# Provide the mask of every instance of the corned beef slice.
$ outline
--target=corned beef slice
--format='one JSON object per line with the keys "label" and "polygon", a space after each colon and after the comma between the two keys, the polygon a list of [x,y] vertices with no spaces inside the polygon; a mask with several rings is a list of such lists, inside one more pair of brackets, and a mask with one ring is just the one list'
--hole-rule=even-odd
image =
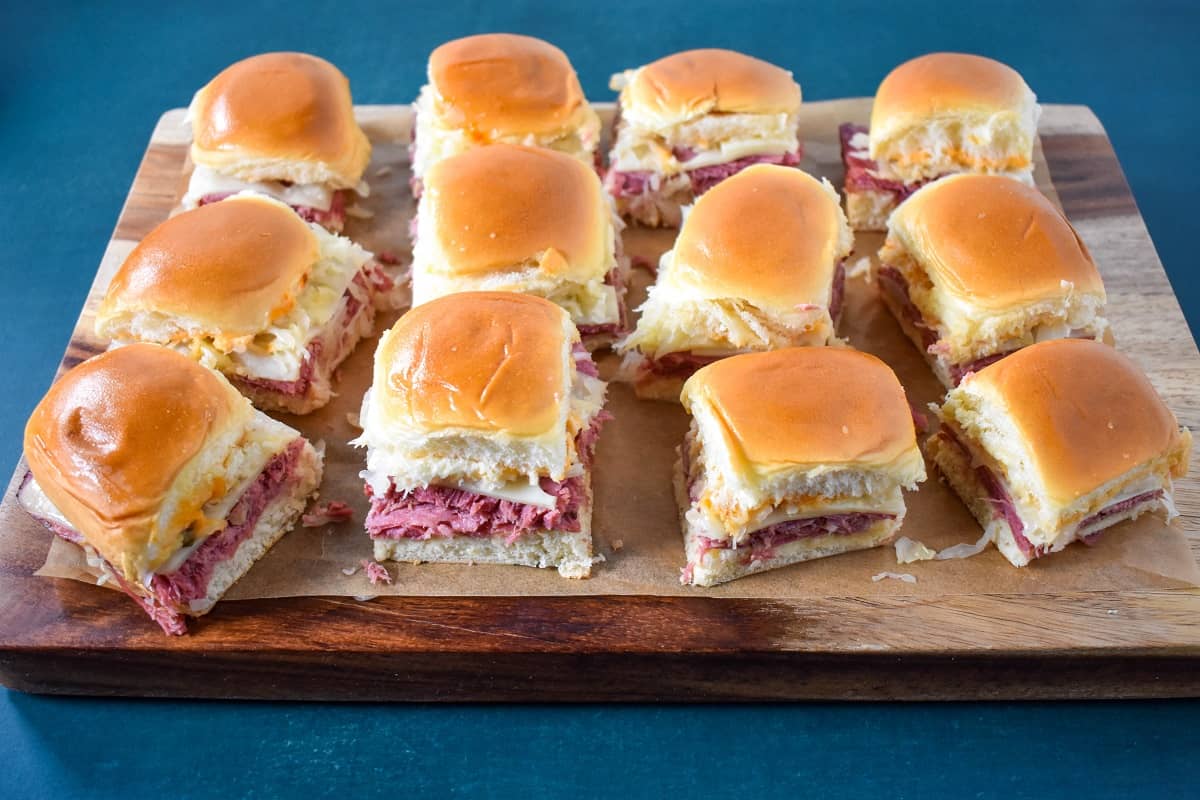
{"label": "corned beef slice", "polygon": [[582,374],[595,378],[599,378],[599,373],[598,368],[585,346],[580,343],[573,344],[573,355],[577,371]]}
{"label": "corned beef slice", "polygon": [[709,355],[698,355],[690,351],[681,351],[667,354],[657,359],[647,359],[643,361],[640,368],[649,374],[665,377],[676,376],[686,378],[702,367],[713,362],[720,360],[723,356]]}
{"label": "corned beef slice", "polygon": [[845,187],[847,191],[876,191],[895,195],[897,202],[901,202],[929,181],[921,181],[911,184],[905,184],[880,177],[877,173],[877,163],[873,160],[858,154],[866,151],[855,149],[850,143],[856,134],[868,135],[868,127],[846,123],[839,126],[842,157],[845,171]]}
{"label": "corned beef slice", "polygon": [[[553,508],[518,503],[477,494],[457,488],[433,485],[402,491],[391,485],[384,496],[374,496],[368,486],[366,490],[372,500],[365,524],[368,532],[374,538],[411,539],[428,539],[435,536],[467,536],[482,537],[504,535],[506,544],[512,544],[524,533],[537,530],[581,531],[580,511],[587,501],[585,477],[577,476],[558,482],[543,477],[539,484],[542,490],[557,498]],[[591,425],[578,434],[575,445],[584,469],[590,466],[600,428],[612,415],[602,411],[592,421]]]}
{"label": "corned beef slice", "polygon": [[845,268],[844,261],[839,260],[836,266],[831,289],[831,295],[828,309],[830,317],[836,324],[840,314],[844,298],[845,286]]}
{"label": "corned beef slice", "polygon": [[[777,547],[799,540],[827,535],[847,535],[861,532],[882,520],[895,518],[891,514],[868,512],[856,512],[786,521],[752,532],[747,542],[737,548],[744,551],[743,561],[747,563],[773,558]],[[710,550],[732,548],[731,540],[699,537],[701,547],[697,559],[701,559]]]}
{"label": "corned beef slice", "polygon": [[[787,153],[780,155],[752,155],[722,164],[716,164],[685,171],[691,182],[692,192],[698,196],[714,186],[721,181],[754,164],[765,163],[787,166],[796,166],[801,162],[802,148],[793,153]],[[608,174],[608,186],[611,193],[618,197],[641,195],[654,190],[662,176],[648,171],[628,171],[611,170]]]}

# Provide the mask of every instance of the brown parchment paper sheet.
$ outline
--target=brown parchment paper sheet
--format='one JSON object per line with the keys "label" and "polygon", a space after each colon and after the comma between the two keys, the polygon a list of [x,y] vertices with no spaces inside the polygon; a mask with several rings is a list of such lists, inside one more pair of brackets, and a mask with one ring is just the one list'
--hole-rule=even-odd
{"label": "brown parchment paper sheet", "polygon": [[[370,380],[375,340],[364,341],[341,369],[338,396],[327,408],[306,417],[278,416],[311,438],[326,443],[326,472],[319,498],[349,502],[356,512],[351,522],[290,532],[225,595],[228,600],[312,595],[501,596],[599,595],[618,594],[772,598],[999,593],[1044,593],[1186,587],[1200,584],[1200,575],[1178,522],[1167,525],[1160,515],[1149,515],[1107,531],[1094,546],[1075,545],[1022,569],[1012,568],[993,547],[970,559],[897,565],[893,546],[827,558],[761,574],[710,589],[683,587],[678,581],[685,559],[670,482],[674,451],[688,424],[679,405],[636,401],[626,385],[611,383],[608,407],[616,418],[602,432],[594,473],[594,535],[596,552],[604,557],[587,580],[565,580],[552,570],[484,565],[387,564],[393,585],[370,586],[358,565],[373,552],[362,526],[367,506],[359,476],[364,453],[346,444],[359,433],[351,423]],[[371,219],[352,219],[346,233],[375,251],[390,250],[408,260],[407,225],[413,211],[405,146],[409,133],[409,110],[402,107],[367,107],[360,116],[376,148],[367,174],[373,193],[362,205],[375,213]],[[923,408],[940,397],[940,385],[877,299],[874,287],[860,275],[850,278],[840,334],[854,346],[879,356],[896,370],[912,402]],[[901,532],[936,549],[977,539],[981,532],[972,516],[930,467],[930,478],[916,493],[907,493],[908,515]],[[837,125],[845,121],[867,122],[869,99],[806,104],[801,114],[805,151],[802,167],[842,188]],[[94,581],[79,549],[56,538],[38,575]],[[628,229],[625,234],[626,251],[654,263],[672,243],[675,231]],[[874,254],[882,243],[880,234],[859,234],[849,265]],[[1035,176],[1040,189],[1058,202],[1040,147]],[[650,276],[638,269],[631,301],[640,304]],[[915,575],[916,584],[893,580],[871,581],[884,570]],[[618,359],[610,355],[601,359],[602,374],[610,377]],[[383,331],[394,316],[376,326]],[[611,105],[601,112],[611,118]]]}

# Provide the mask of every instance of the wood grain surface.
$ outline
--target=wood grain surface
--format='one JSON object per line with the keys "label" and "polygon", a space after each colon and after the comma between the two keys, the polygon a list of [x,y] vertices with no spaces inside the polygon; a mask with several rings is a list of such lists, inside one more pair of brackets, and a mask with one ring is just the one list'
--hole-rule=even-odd
{"label": "wood grain surface", "polygon": [[[982,593],[938,597],[823,597],[789,601],[692,597],[382,597],[366,603],[346,598],[293,598],[222,603],[211,623],[189,636],[166,638],[126,597],[77,582],[32,577],[45,559],[50,537],[15,504],[14,491],[26,468],[21,463],[0,507],[0,682],[22,691],[74,694],[230,698],[360,700],[541,701],[841,699],[845,700],[1151,697],[1200,695],[1200,591],[1194,589],[1009,595]],[[1200,356],[1102,127],[1088,108],[1050,105],[1041,122],[1041,142],[1060,201],[1099,263],[1110,295],[1110,315],[1122,349],[1135,355],[1185,426],[1200,429]],[[140,167],[88,303],[90,308],[128,247],[169,214],[180,194],[187,143],[160,133],[176,126],[161,124]],[[1200,482],[1193,477],[1177,483],[1177,502],[1193,553],[1200,553]],[[64,370],[93,354],[99,345],[82,335],[74,337],[61,365]],[[384,119],[396,109],[364,107],[366,119]],[[860,111],[867,100],[837,101]]]}

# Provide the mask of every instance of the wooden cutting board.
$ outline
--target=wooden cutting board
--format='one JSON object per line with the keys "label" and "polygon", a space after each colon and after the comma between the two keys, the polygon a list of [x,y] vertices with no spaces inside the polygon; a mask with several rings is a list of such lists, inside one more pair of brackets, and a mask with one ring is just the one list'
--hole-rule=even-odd
{"label": "wooden cutting board", "polygon": [[[1200,696],[1200,590],[1191,589],[912,597],[713,598],[700,596],[380,597],[366,604],[346,597],[304,597],[223,602],[195,636],[166,637],[123,596],[78,582],[33,577],[45,559],[51,538],[17,506],[13,495],[26,466],[20,462],[0,508],[0,681],[16,690],[73,694],[229,698],[360,700],[585,700],[958,699]],[[1185,426],[1200,429],[1200,356],[1102,127],[1090,110],[1076,106],[1048,106],[1041,124],[1041,143],[1060,202],[1099,262],[1124,330],[1120,345],[1140,362]],[[172,211],[182,191],[187,149],[176,110],[165,115],[150,143],[81,319],[85,322],[122,254]],[[1177,483],[1177,502],[1194,556],[1200,550],[1200,481],[1190,477]],[[369,227],[389,233],[360,236],[376,251],[402,242],[402,220],[373,219]],[[97,351],[81,323],[60,368],[67,369]],[[401,113],[396,107],[363,107],[364,124],[384,124]],[[377,191],[404,191],[399,175],[367,175]],[[861,111],[866,101],[833,101]]]}

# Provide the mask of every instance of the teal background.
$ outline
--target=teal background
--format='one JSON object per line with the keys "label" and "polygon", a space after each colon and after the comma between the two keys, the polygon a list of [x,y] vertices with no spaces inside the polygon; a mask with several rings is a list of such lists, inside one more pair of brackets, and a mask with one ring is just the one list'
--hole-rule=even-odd
{"label": "teal background", "polygon": [[[1191,2],[936,3],[786,2],[461,2],[386,4],[300,0],[264,3],[22,3],[0,0],[0,263],[9,287],[0,294],[0,360],[9,376],[0,398],[0,465],[16,462],[24,420],[50,381],[156,119],[167,108],[186,105],[193,91],[228,62],[264,49],[305,49],[332,59],[350,76],[359,103],[404,103],[416,95],[429,49],[448,38],[491,29],[542,35],[563,47],[574,61],[589,97],[609,100],[608,74],[685,47],[727,45],[793,69],[810,100],[870,94],[891,65],[924,51],[956,49],[996,56],[1019,69],[1044,102],[1087,103],[1106,125],[1169,274],[1193,325],[1200,316],[1200,282],[1196,279],[1194,211],[1200,12]],[[6,692],[0,696],[0,797],[297,797],[434,796],[814,797],[1103,798],[1197,796],[1195,735],[1200,709],[1196,702],[701,707],[371,706],[123,701],[40,698]]]}

